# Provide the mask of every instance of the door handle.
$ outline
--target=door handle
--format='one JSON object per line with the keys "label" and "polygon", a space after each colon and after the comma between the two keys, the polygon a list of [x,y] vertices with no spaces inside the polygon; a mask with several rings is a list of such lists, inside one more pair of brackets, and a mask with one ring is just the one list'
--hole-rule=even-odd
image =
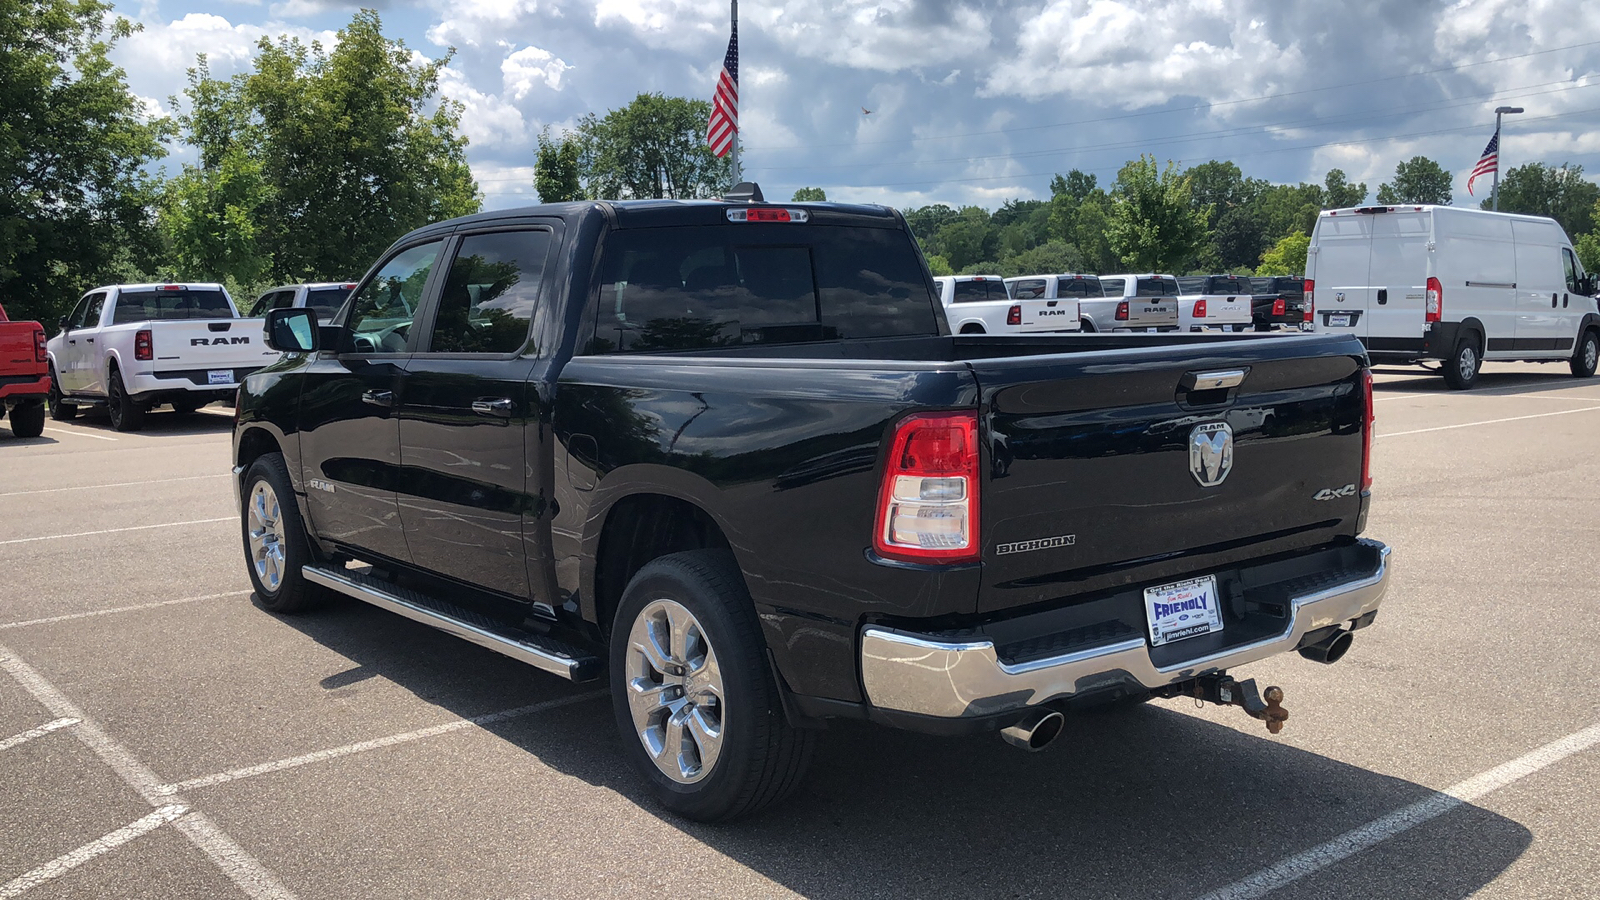
{"label": "door handle", "polygon": [[86,339],[88,343],[94,343],[94,338],[91,337]]}
{"label": "door handle", "polygon": [[508,398],[494,398],[492,399],[481,399],[473,401],[472,406],[473,412],[479,415],[502,418],[509,418],[513,410],[513,401]]}
{"label": "door handle", "polygon": [[1379,289],[1377,292],[1377,301],[1379,305],[1386,305],[1388,300],[1388,293],[1387,289]]}
{"label": "door handle", "polygon": [[1552,308],[1557,308],[1557,302],[1558,298],[1556,293],[1552,293],[1552,298],[1551,296],[1552,304]]}
{"label": "door handle", "polygon": [[388,390],[367,390],[361,396],[362,402],[386,408],[393,406],[394,400],[393,392]]}
{"label": "door handle", "polygon": [[1564,293],[1562,296],[1562,308],[1568,308],[1570,300],[1570,295]]}

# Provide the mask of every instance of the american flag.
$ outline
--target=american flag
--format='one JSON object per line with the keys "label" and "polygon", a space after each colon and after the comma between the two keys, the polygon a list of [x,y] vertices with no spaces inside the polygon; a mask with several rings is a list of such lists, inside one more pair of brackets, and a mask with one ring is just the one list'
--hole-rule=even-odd
{"label": "american flag", "polygon": [[1497,131],[1487,145],[1482,156],[1469,176],[1467,185],[1469,196],[1473,194],[1472,187],[1476,178],[1496,172],[1498,167],[1498,144],[1499,134]]}
{"label": "american flag", "polygon": [[737,27],[735,23],[730,39],[716,89],[712,112],[710,116],[707,139],[713,153],[718,157],[724,156],[731,148],[738,129],[738,50]]}

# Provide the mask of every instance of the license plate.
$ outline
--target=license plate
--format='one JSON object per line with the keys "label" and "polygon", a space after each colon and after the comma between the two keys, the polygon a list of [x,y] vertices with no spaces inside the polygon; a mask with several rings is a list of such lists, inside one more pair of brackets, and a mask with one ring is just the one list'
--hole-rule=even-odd
{"label": "license plate", "polygon": [[234,380],[233,370],[228,370],[208,370],[208,383],[212,385],[225,384],[231,384]]}
{"label": "license plate", "polygon": [[1336,315],[1330,314],[1327,319],[1327,325],[1330,327],[1349,327],[1351,324],[1351,316],[1348,314],[1338,314]]}
{"label": "license plate", "polygon": [[1222,630],[1223,626],[1220,614],[1215,576],[1206,576],[1167,585],[1145,589],[1144,594],[1149,630],[1152,646],[1159,646],[1184,639]]}

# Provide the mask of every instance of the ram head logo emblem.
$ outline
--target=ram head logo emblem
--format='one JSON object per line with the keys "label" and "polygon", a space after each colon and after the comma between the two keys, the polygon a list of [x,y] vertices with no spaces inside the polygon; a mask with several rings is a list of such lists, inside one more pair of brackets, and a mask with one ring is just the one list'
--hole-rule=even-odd
{"label": "ram head logo emblem", "polygon": [[1190,470],[1199,484],[1205,487],[1213,487],[1221,484],[1228,476],[1232,469],[1234,452],[1232,427],[1223,421],[1198,425],[1191,430],[1188,444]]}

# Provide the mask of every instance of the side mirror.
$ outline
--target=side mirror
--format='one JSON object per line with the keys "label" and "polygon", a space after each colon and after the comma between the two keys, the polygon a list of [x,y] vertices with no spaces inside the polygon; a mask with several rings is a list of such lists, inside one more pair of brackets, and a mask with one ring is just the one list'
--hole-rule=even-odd
{"label": "side mirror", "polygon": [[58,319],[58,326],[63,333],[69,330],[69,319],[67,316],[63,316]]}
{"label": "side mirror", "polygon": [[271,309],[265,316],[264,339],[269,348],[283,352],[307,353],[314,352],[320,348],[318,321],[315,310],[308,308]]}

